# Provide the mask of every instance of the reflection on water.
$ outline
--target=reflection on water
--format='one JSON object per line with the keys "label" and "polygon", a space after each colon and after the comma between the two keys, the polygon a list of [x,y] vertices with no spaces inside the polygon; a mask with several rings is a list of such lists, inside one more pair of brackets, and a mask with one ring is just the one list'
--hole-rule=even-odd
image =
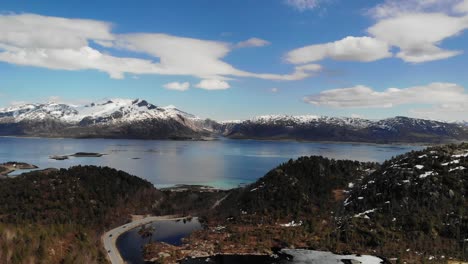
{"label": "reflection on water", "polygon": [[[251,183],[279,164],[300,156],[320,155],[337,159],[353,159],[363,161],[381,161],[414,149],[422,149],[417,146],[400,146],[364,144],[285,142],[246,140],[227,140],[194,142],[190,141],[125,140],[107,139],[48,139],[26,138],[10,138],[2,137],[0,141],[0,162],[13,161],[20,161],[38,165],[41,169],[50,167],[61,168],[66,168],[77,165],[90,165],[107,166],[120,169],[148,180],[158,187],[165,187],[176,184],[201,184],[210,185],[221,188],[231,188],[243,183]],[[108,154],[99,158],[89,157],[78,158],[74,157],[61,161],[49,159],[50,155],[69,155],[78,152],[94,152]]]}
{"label": "reflection on water", "polygon": [[168,220],[158,221],[150,224],[154,231],[151,236],[143,238],[138,232],[140,228],[133,229],[121,235],[117,240],[117,247],[123,259],[130,264],[137,264],[144,263],[142,252],[144,245],[151,241],[159,241],[174,245],[179,245],[182,243],[182,239],[194,231],[202,228],[197,218],[190,218],[192,219],[174,221]]}

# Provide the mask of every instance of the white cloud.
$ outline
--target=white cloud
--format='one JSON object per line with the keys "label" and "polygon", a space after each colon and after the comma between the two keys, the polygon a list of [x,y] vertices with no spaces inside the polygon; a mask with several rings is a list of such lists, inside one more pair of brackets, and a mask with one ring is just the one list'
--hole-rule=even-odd
{"label": "white cloud", "polygon": [[163,86],[163,87],[170,90],[185,91],[189,89],[190,85],[190,83],[188,82],[170,82],[172,83],[168,83],[164,85]]}
{"label": "white cloud", "polygon": [[468,0],[463,0],[465,1],[462,1],[455,6],[454,7],[454,11],[458,13],[468,13]]}
{"label": "white cloud", "polygon": [[277,93],[279,90],[279,89],[275,87],[276,88],[272,88],[269,90],[273,93]]}
{"label": "white cloud", "polygon": [[438,44],[447,38],[455,36],[459,34],[464,30],[468,28],[468,17],[455,17],[440,13],[411,13],[381,20],[367,31],[376,38],[386,42],[390,45],[399,47],[400,51],[396,56],[406,61],[417,63],[448,58],[460,54],[462,51],[454,51],[441,49]]}
{"label": "white cloud", "polygon": [[248,77],[253,77],[263,79],[274,80],[283,81],[287,80],[289,81],[296,80],[300,80],[308,77],[313,76],[322,70],[322,66],[317,64],[308,64],[304,65],[296,66],[294,72],[290,74],[281,75],[275,74],[260,74],[244,73],[243,76]]}
{"label": "white cloud", "polygon": [[122,58],[116,57],[102,53],[97,50],[87,46],[77,49],[44,49],[30,48],[26,49],[12,48],[6,50],[0,53],[0,61],[21,65],[42,67],[51,69],[72,70],[78,70],[93,69],[105,72],[109,74],[111,78],[120,79],[124,78],[124,73],[142,74],[147,73],[153,73],[157,72],[158,67],[149,60],[130,58]]}
{"label": "white cloud", "polygon": [[402,89],[396,88],[390,88],[384,91],[377,91],[369,87],[360,85],[348,88],[327,90],[304,98],[305,102],[318,106],[337,108],[356,109],[361,108],[365,109],[374,108],[390,108],[403,105],[414,107],[408,111],[408,115],[420,118],[438,120],[455,121],[468,120],[466,113],[468,113],[468,92],[462,86],[452,83],[431,83],[427,85],[411,87]]}
{"label": "white cloud", "polygon": [[43,16],[32,14],[22,14],[18,15],[0,15],[0,44],[21,48],[44,49],[77,49],[88,45],[88,40],[90,39],[106,41],[115,39],[110,32],[111,28],[109,23],[91,20],[79,19],[68,19],[64,18]]}
{"label": "white cloud", "polygon": [[463,103],[449,104],[445,104],[437,105],[432,107],[415,109],[412,109],[408,112],[413,116],[426,119],[430,119],[452,121],[468,121],[468,117],[467,117],[466,113],[468,113],[468,102]]}
{"label": "white cloud", "polygon": [[251,47],[261,47],[266,46],[271,44],[270,42],[259,38],[250,38],[250,39],[236,43],[236,47],[240,48]]}
{"label": "white cloud", "polygon": [[242,71],[237,70],[230,65],[220,60],[230,52],[230,48],[228,43],[173,36],[165,34],[128,34],[124,35],[119,35],[116,44],[117,47],[132,51],[145,53],[155,57],[159,58],[160,62],[154,70],[160,74],[183,75],[194,75],[201,78],[209,76],[226,75],[235,74]]}
{"label": "white cloud", "polygon": [[293,50],[286,54],[286,60],[291,63],[298,64],[318,61],[329,58],[336,60],[369,62],[385,58],[393,56],[389,51],[389,47],[385,42],[369,37],[353,37],[349,36],[341,40],[324,44],[312,45]]}
{"label": "white cloud", "polygon": [[334,42],[307,46],[286,53],[286,61],[295,64],[318,61],[328,58],[336,60],[345,60],[367,62],[392,57],[391,48],[396,46],[399,50],[395,56],[407,62],[418,63],[444,59],[459,55],[464,51],[457,50],[448,50],[441,47],[442,42],[446,39],[460,35],[464,30],[468,29],[468,0],[387,0],[366,12],[377,20],[374,25],[367,29],[369,36],[363,37],[354,37],[350,36]]}
{"label": "white cloud", "polygon": [[325,2],[322,0],[285,0],[285,3],[291,6],[300,11],[312,10],[318,7],[323,2]]}
{"label": "white cloud", "polygon": [[209,90],[222,90],[229,89],[230,87],[229,83],[226,82],[221,80],[211,79],[204,79],[206,80],[201,80],[195,87],[202,89]]}
{"label": "white cloud", "polygon": [[440,12],[447,13],[452,11],[454,5],[459,4],[461,0],[386,0],[372,8],[368,10],[368,14],[375,18],[380,19],[399,16],[403,14],[413,13],[430,12]]}
{"label": "white cloud", "polygon": [[[235,45],[229,43],[174,36],[166,34],[149,33],[116,35],[111,32],[111,24],[101,21],[42,16],[33,14],[14,15],[0,15],[0,61],[15,64],[65,70],[96,70],[108,73],[113,78],[119,79],[124,78],[126,73],[133,74],[153,74],[194,76],[203,79],[225,80],[234,77],[247,77],[278,80],[296,80],[306,78],[314,74],[309,71],[295,71],[291,74],[253,73],[238,69],[223,61],[224,57],[231,52]],[[150,58],[146,59],[131,57],[117,57],[100,49],[109,47],[147,54]],[[266,45],[265,41],[258,39],[250,39],[243,45]],[[90,46],[89,42],[99,44],[95,49]]]}
{"label": "white cloud", "polygon": [[390,108],[399,105],[424,104],[445,105],[451,105],[462,104],[468,102],[468,96],[463,87],[452,83],[432,83],[424,86],[418,86],[401,89],[397,88],[390,88],[381,92],[365,86],[360,85],[353,87],[328,90],[304,98],[304,102],[319,106],[324,106],[336,108]]}

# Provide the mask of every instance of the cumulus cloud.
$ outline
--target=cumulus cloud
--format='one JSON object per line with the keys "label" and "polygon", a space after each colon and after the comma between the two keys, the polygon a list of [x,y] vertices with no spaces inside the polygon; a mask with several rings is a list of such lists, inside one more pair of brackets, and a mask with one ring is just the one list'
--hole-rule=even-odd
{"label": "cumulus cloud", "polygon": [[369,87],[360,85],[348,88],[335,89],[323,91],[318,94],[311,95],[304,98],[304,102],[319,106],[324,106],[336,108],[390,108],[399,105],[423,104],[438,105],[438,106],[449,105],[466,104],[468,101],[468,95],[462,86],[451,83],[433,83],[423,86],[418,86],[401,89],[397,88],[390,88],[381,92],[373,89]]}
{"label": "cumulus cloud", "polygon": [[464,30],[468,28],[468,17],[455,17],[440,13],[413,13],[411,14],[406,14],[395,17],[384,19],[368,29],[368,32],[376,38],[386,42],[390,45],[399,47],[400,51],[396,56],[406,61],[417,63],[448,58],[460,54],[462,51],[454,51],[442,49],[437,45],[445,39],[458,35]]}
{"label": "cumulus cloud", "polygon": [[[231,52],[235,45],[223,42],[182,37],[159,33],[113,34],[111,24],[101,21],[43,16],[32,14],[8,15],[0,15],[0,61],[15,64],[65,70],[96,70],[108,73],[113,78],[119,79],[124,78],[126,73],[135,74],[154,74],[195,76],[201,79],[209,79],[224,80],[234,77],[247,77],[280,80],[296,80],[306,78],[314,74],[309,71],[295,71],[291,74],[253,73],[238,69],[223,61],[224,57]],[[149,58],[145,59],[134,57],[119,57],[112,55],[111,50],[101,50],[107,48],[120,49],[133,52],[146,54]],[[243,45],[252,46],[267,45],[266,41],[259,39],[249,39]],[[97,47],[91,47],[90,42],[97,43]]]}
{"label": "cumulus cloud", "polygon": [[172,83],[168,83],[162,86],[165,88],[171,90],[181,91],[185,91],[189,89],[190,85],[190,83],[188,82],[170,82]]}
{"label": "cumulus cloud", "polygon": [[378,60],[394,56],[390,51],[393,47],[400,49],[395,55],[406,62],[419,63],[450,58],[459,55],[463,51],[455,50],[448,50],[441,47],[443,41],[449,38],[458,36],[468,28],[468,0],[387,0],[366,12],[376,19],[376,23],[366,30],[370,36],[360,37],[350,36],[334,42],[310,45],[286,53],[286,61],[295,64],[318,61],[328,58],[336,60],[344,60],[366,62]]}
{"label": "cumulus cloud", "polygon": [[468,13],[468,0],[463,0],[465,1],[462,1],[456,5],[454,6],[453,10],[458,13]]}
{"label": "cumulus cloud", "polygon": [[195,87],[202,89],[209,90],[222,90],[229,89],[230,87],[229,83],[226,82],[221,80],[211,79],[204,79],[206,80],[201,80]]}
{"label": "cumulus cloud", "polygon": [[259,38],[250,38],[250,39],[236,43],[236,47],[240,48],[251,47],[261,47],[266,46],[271,44],[270,42]]}
{"label": "cumulus cloud", "polygon": [[392,55],[389,50],[387,43],[370,37],[354,37],[350,36],[341,40],[330,43],[306,46],[292,51],[286,54],[286,60],[291,63],[298,64],[319,61],[328,58],[336,60],[369,62],[393,56]]}
{"label": "cumulus cloud", "polygon": [[466,114],[468,111],[468,101],[463,103],[449,104],[444,104],[438,105],[431,107],[415,109],[411,109],[409,112],[410,115],[421,118],[428,119],[442,120],[451,121],[463,121],[468,122],[468,118]]}
{"label": "cumulus cloud", "polygon": [[42,49],[77,49],[88,45],[88,40],[92,39],[100,41],[113,40],[114,36],[110,33],[111,27],[109,23],[91,20],[79,19],[71,19],[56,17],[50,17],[31,14],[21,14],[19,15],[0,15],[0,43],[7,46],[11,46],[19,48]]}
{"label": "cumulus cloud", "polygon": [[198,77],[237,74],[235,73],[241,72],[230,65],[220,60],[230,52],[230,48],[228,43],[180,37],[164,34],[127,34],[125,35],[119,35],[116,44],[117,47],[136,52],[142,52],[155,57],[159,58],[160,62],[154,70],[161,74],[184,75],[194,75]]}
{"label": "cumulus cloud", "polygon": [[408,115],[420,118],[451,121],[468,121],[466,113],[468,113],[468,92],[462,86],[452,83],[431,83],[427,85],[404,88],[392,88],[382,91],[377,91],[369,87],[360,85],[348,88],[335,89],[323,91],[319,93],[305,97],[304,101],[313,105],[335,108],[357,109],[360,108],[390,108],[403,105],[414,107],[408,111]]}
{"label": "cumulus cloud", "polygon": [[285,0],[285,3],[290,6],[300,11],[312,10],[318,7],[323,2],[325,2],[322,0]]}
{"label": "cumulus cloud", "polygon": [[385,0],[383,2],[368,10],[367,13],[373,17],[379,19],[399,16],[400,15],[410,13],[433,12],[440,12],[447,13],[452,11],[454,5],[460,4],[461,0]]}

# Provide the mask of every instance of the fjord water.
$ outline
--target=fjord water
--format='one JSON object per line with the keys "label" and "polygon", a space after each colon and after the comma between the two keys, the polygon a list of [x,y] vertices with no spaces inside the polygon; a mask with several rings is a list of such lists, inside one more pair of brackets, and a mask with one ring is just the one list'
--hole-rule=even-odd
{"label": "fjord water", "polygon": [[[223,139],[212,141],[169,141],[147,140],[99,139],[59,139],[0,137],[0,162],[14,161],[30,163],[36,165],[41,169],[52,167],[57,168],[66,168],[77,165],[90,165],[107,166],[125,171],[148,180],[158,187],[165,187],[177,184],[199,184],[208,185],[220,188],[231,188],[254,181],[276,166],[291,159],[302,156],[319,155],[331,158],[381,162],[394,156],[413,150],[423,149],[423,146],[361,144],[357,143],[325,143],[282,141],[235,140]],[[48,156],[57,155],[69,155],[77,152],[93,152],[107,154],[101,157],[71,157],[67,160],[53,160]]]}

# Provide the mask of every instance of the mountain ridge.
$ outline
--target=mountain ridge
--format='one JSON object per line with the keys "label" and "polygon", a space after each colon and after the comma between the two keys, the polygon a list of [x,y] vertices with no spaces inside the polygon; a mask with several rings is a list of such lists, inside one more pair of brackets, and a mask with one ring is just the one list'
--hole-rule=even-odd
{"label": "mountain ridge", "polygon": [[159,107],[140,99],[113,99],[100,102],[83,105],[62,104],[56,103],[28,104],[0,109],[0,135],[26,136],[59,137],[76,137],[81,138],[92,137],[115,138],[158,139],[199,139],[212,133],[212,127],[209,120],[200,118],[171,106],[165,107]]}
{"label": "mountain ridge", "polygon": [[310,141],[338,141],[380,143],[408,143],[417,142],[438,143],[462,141],[468,139],[468,126],[457,123],[451,123],[406,117],[400,116],[378,120],[373,120],[358,118],[346,117],[342,118],[310,115],[306,116],[270,115],[268,116],[262,116],[241,122],[229,123],[223,123],[223,135],[230,138],[243,139],[290,139]]}
{"label": "mountain ridge", "polygon": [[464,123],[451,123],[398,116],[379,120],[374,120],[351,117],[332,117],[313,115],[268,115],[258,116],[244,121],[238,120],[218,122],[209,118],[204,119],[183,111],[173,106],[160,107],[141,99],[112,99],[81,105],[77,105],[61,103],[38,103],[0,108],[0,136],[37,136],[41,137],[104,138],[153,139],[191,139],[198,140],[206,138],[221,137],[236,139],[256,139],[279,140],[284,139],[306,141],[339,141],[381,143],[440,143],[461,141],[468,139],[468,126]]}

